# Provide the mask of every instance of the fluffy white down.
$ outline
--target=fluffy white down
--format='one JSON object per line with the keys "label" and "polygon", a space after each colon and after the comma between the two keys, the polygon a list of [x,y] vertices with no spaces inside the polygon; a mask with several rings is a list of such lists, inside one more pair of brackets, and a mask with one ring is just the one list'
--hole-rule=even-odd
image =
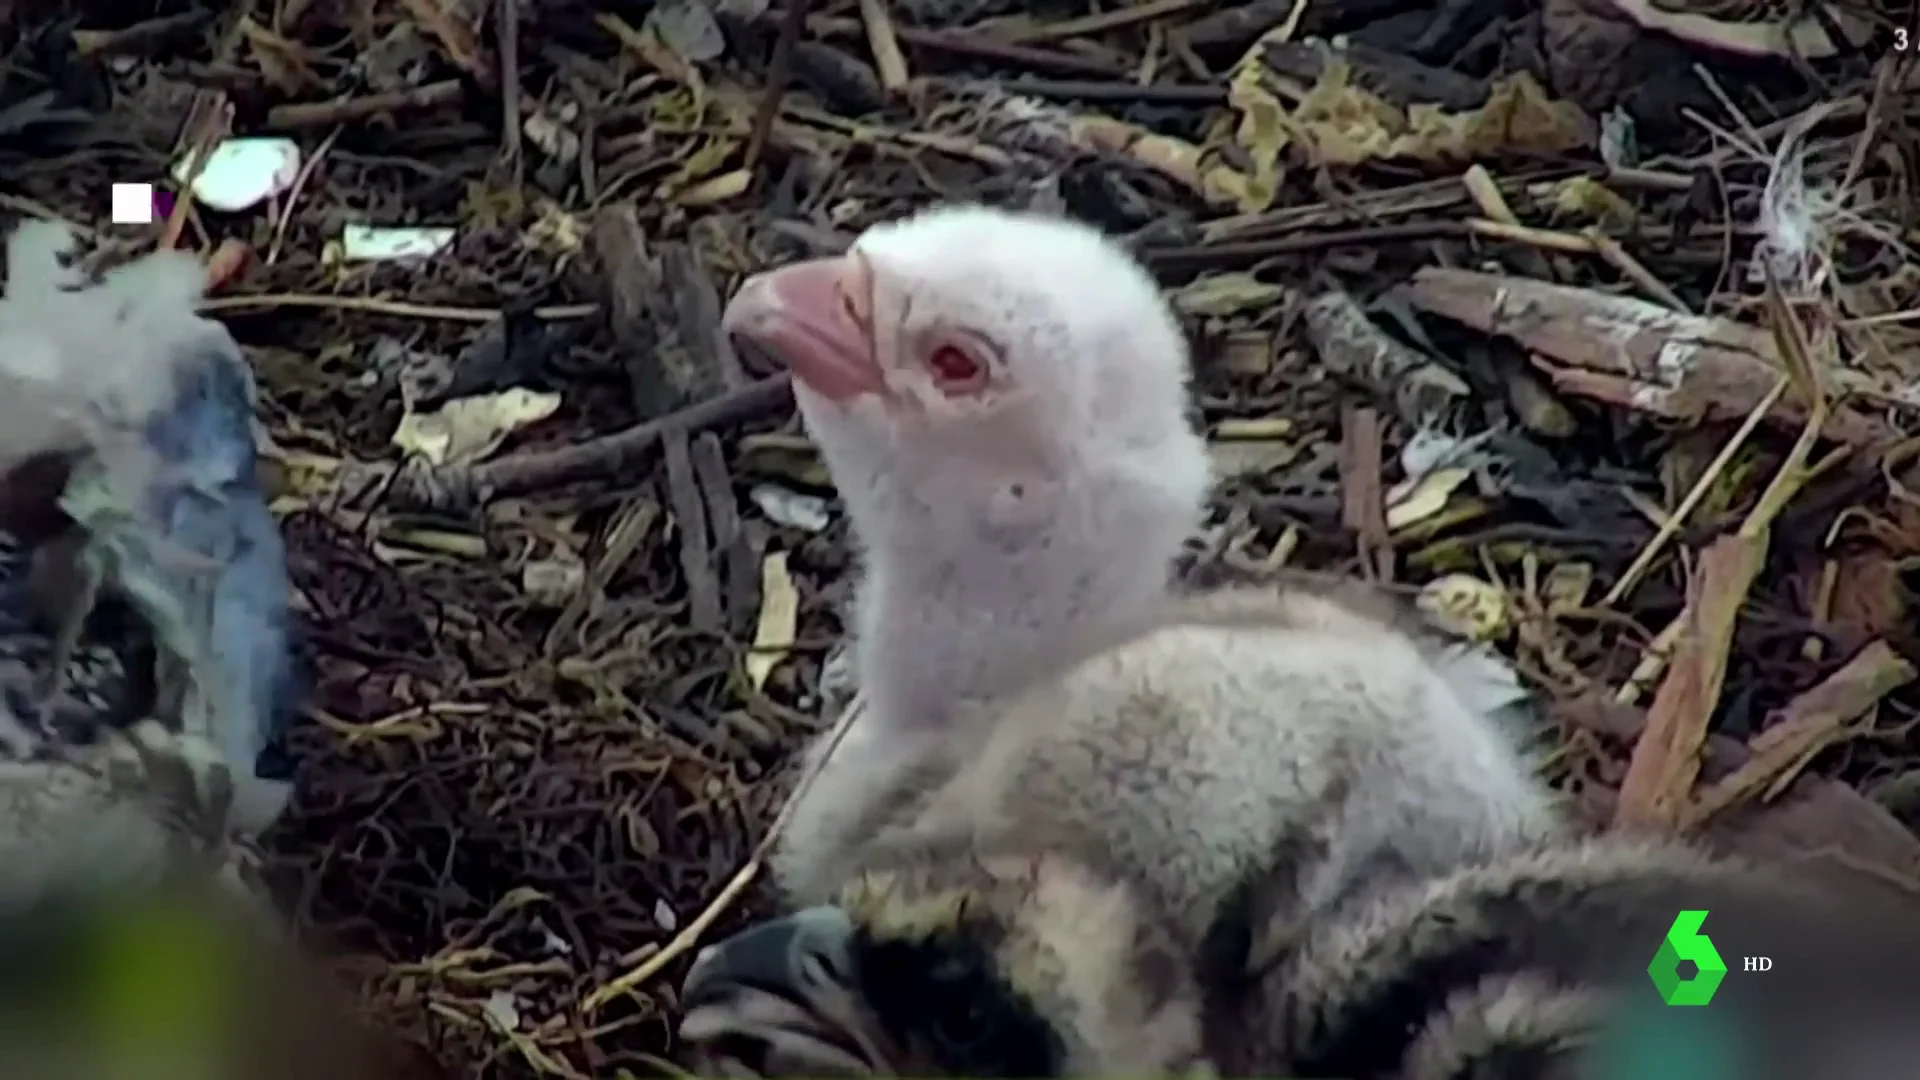
{"label": "fluffy white down", "polygon": [[136,444],[118,445],[120,435],[172,402],[175,365],[196,351],[189,346],[226,331],[195,312],[207,281],[204,268],[192,253],[164,250],[107,272],[97,284],[88,284],[80,270],[65,264],[77,246],[73,232],[63,224],[36,221],[20,224],[7,243],[5,296],[0,299],[0,468],[45,451],[93,447],[111,469],[137,471],[149,464],[151,456]]}

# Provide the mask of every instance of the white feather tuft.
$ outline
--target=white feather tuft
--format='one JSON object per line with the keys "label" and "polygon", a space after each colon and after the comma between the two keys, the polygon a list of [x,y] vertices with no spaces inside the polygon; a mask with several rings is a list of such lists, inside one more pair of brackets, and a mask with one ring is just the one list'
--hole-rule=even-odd
{"label": "white feather tuft", "polygon": [[1429,658],[1434,670],[1474,714],[1487,718],[1508,734],[1523,737],[1532,733],[1527,730],[1535,702],[1532,692],[1526,688],[1514,667],[1490,647],[1469,641],[1450,641],[1432,651]]}
{"label": "white feather tuft", "polygon": [[191,347],[225,330],[195,313],[207,280],[201,264],[191,253],[162,251],[110,271],[91,284],[67,259],[78,247],[72,231],[60,223],[32,222],[21,225],[8,242],[6,294],[0,301],[0,469],[42,452],[91,448],[113,458],[110,443],[173,401],[175,364],[197,351]]}
{"label": "white feather tuft", "polygon": [[[1760,234],[1749,268],[1749,280],[1760,285],[1770,276],[1791,300],[1820,298],[1831,290],[1832,251],[1840,235],[1864,235],[1909,255],[1898,231],[1869,218],[1858,210],[1859,192],[1852,182],[1852,151],[1830,148],[1840,159],[1815,163],[1811,131],[1833,111],[1831,106],[1811,110],[1784,133],[1771,154],[1726,135],[1746,154],[1770,165],[1758,215]],[[1815,178],[1816,170],[1828,178]]]}

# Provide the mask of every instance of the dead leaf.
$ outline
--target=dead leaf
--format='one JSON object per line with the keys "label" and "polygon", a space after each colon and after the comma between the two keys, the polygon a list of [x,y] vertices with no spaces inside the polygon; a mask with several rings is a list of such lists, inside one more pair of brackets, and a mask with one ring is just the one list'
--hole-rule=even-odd
{"label": "dead leaf", "polygon": [[1416,606],[1434,626],[1468,640],[1485,643],[1504,639],[1511,627],[1511,606],[1507,594],[1497,586],[1468,574],[1455,573],[1434,579],[1422,588],[1416,598]]}
{"label": "dead leaf", "polygon": [[752,184],[752,173],[743,169],[721,174],[692,185],[679,192],[673,201],[682,208],[690,208],[710,206],[743,195]]}
{"label": "dead leaf", "polygon": [[726,44],[724,36],[712,12],[703,0],[664,0],[652,7],[642,22],[641,31],[654,33],[664,45],[682,60],[691,63],[704,63],[717,59],[724,54]]}
{"label": "dead leaf", "polygon": [[1234,478],[1264,475],[1289,465],[1299,457],[1299,447],[1293,443],[1281,440],[1257,440],[1244,439],[1211,442],[1208,449],[1216,476]]}
{"label": "dead leaf", "polygon": [[435,466],[476,461],[493,452],[513,432],[552,415],[561,406],[561,395],[515,387],[501,392],[455,399],[430,412],[404,414],[390,442],[409,455],[419,456]]}
{"label": "dead leaf", "polygon": [[1608,233],[1624,232],[1630,229],[1637,218],[1637,212],[1632,203],[1593,177],[1579,176],[1554,183],[1544,201],[1550,206],[1555,219],[1575,219],[1591,221]]}
{"label": "dead leaf", "polygon": [[1284,107],[1279,89],[1292,81],[1268,67],[1269,43],[1265,36],[1246,51],[1229,76],[1228,100],[1237,117],[1230,139],[1247,169],[1213,169],[1207,175],[1215,194],[1231,202],[1241,214],[1268,210],[1279,192],[1289,157],[1312,167],[1350,167],[1378,161],[1404,159],[1439,165],[1456,165],[1517,154],[1551,155],[1584,148],[1592,142],[1589,121],[1577,106],[1551,97],[1529,73],[1521,72],[1495,81],[1483,105],[1459,111],[1426,102],[1403,108],[1356,84],[1352,64],[1338,48],[1326,50],[1319,77],[1292,109]]}
{"label": "dead leaf", "polygon": [[1267,87],[1268,77],[1263,58],[1268,39],[1285,28],[1276,28],[1265,35],[1246,52],[1228,77],[1228,100],[1237,117],[1231,140],[1251,166],[1247,171],[1220,169],[1214,178],[1215,185],[1225,189],[1239,213],[1257,213],[1273,206],[1284,171],[1283,155],[1293,138],[1282,101]]}
{"label": "dead leaf", "polygon": [[1473,474],[1471,469],[1455,467],[1436,469],[1416,479],[1399,483],[1387,492],[1386,522],[1389,529],[1400,529],[1430,518],[1444,510],[1450,497]]}
{"label": "dead leaf", "polygon": [[775,665],[790,653],[797,631],[798,597],[787,567],[787,553],[773,551],[762,562],[762,602],[753,643],[745,659],[746,674],[756,691],[762,688]]}
{"label": "dead leaf", "polygon": [[1288,292],[1284,286],[1257,280],[1251,273],[1230,272],[1203,277],[1174,292],[1171,298],[1176,309],[1185,315],[1223,317],[1254,309],[1272,307]]}
{"label": "dead leaf", "polygon": [[1350,65],[1334,60],[1290,117],[1302,139],[1307,160],[1315,166],[1347,166],[1403,158],[1434,164],[1459,164],[1521,153],[1543,155],[1569,152],[1587,145],[1584,116],[1576,106],[1550,98],[1529,73],[1519,72],[1496,81],[1485,105],[1470,111],[1452,113],[1436,105],[1418,104],[1404,110],[1353,84]]}

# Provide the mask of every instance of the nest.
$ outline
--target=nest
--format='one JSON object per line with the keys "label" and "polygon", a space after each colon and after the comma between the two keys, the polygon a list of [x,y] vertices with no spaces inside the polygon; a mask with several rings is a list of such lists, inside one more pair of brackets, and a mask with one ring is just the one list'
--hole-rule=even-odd
{"label": "nest", "polygon": [[[1555,777],[1601,821],[1624,817],[1766,852],[1837,845],[1907,881],[1920,878],[1920,843],[1902,822],[1917,802],[1908,571],[1920,549],[1906,433],[1920,346],[1911,328],[1920,264],[1897,241],[1913,227],[1910,72],[1853,52],[1818,63],[1692,52],[1715,81],[1594,90],[1564,76],[1570,20],[1608,19],[1610,49],[1708,49],[1645,36],[1608,4],[1552,4],[1511,25],[1488,4],[1384,18],[1366,3],[1118,10],[1059,29],[883,24],[873,53],[852,4],[824,7],[797,48],[778,48],[784,12],[734,4],[413,3],[242,9],[165,0],[143,24],[62,21],[61,3],[20,3],[1,18],[0,215],[65,216],[122,243],[188,245],[209,256],[217,312],[255,361],[313,681],[292,817],[268,839],[276,894],[376,1017],[463,1077],[603,1076],[671,1070],[674,987],[694,949],[763,910],[755,863],[795,749],[816,730],[816,684],[849,560],[841,524],[822,525],[831,493],[787,412],[785,391],[714,339],[720,303],[743,272],[844,243],[861,225],[943,197],[1058,207],[1130,236],[1194,330],[1201,403],[1225,474],[1201,575],[1293,564],[1419,583],[1465,573],[1502,596],[1496,631],[1552,704]],[[304,151],[299,177],[259,205],[117,229],[103,221],[114,182],[170,184],[166,164],[233,133],[285,135]],[[341,261],[346,226],[455,226],[428,260]],[[1635,334],[1699,345],[1694,369],[1633,368]],[[1134,75],[1175,34],[1219,77]],[[1397,488],[1427,441],[1478,454]],[[1493,297],[1523,293],[1552,317],[1517,331]],[[1600,317],[1624,321],[1616,353],[1581,353]],[[1814,406],[1805,378],[1775,391],[1781,364],[1840,396]],[[446,404],[490,403],[453,425]]]}

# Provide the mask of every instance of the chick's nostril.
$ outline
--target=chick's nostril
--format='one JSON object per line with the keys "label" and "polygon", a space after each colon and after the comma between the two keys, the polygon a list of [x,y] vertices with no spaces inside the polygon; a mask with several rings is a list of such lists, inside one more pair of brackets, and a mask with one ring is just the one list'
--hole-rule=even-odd
{"label": "chick's nostril", "polygon": [[866,323],[865,316],[858,301],[847,289],[844,284],[836,284],[835,291],[843,316],[857,327],[865,328]]}

